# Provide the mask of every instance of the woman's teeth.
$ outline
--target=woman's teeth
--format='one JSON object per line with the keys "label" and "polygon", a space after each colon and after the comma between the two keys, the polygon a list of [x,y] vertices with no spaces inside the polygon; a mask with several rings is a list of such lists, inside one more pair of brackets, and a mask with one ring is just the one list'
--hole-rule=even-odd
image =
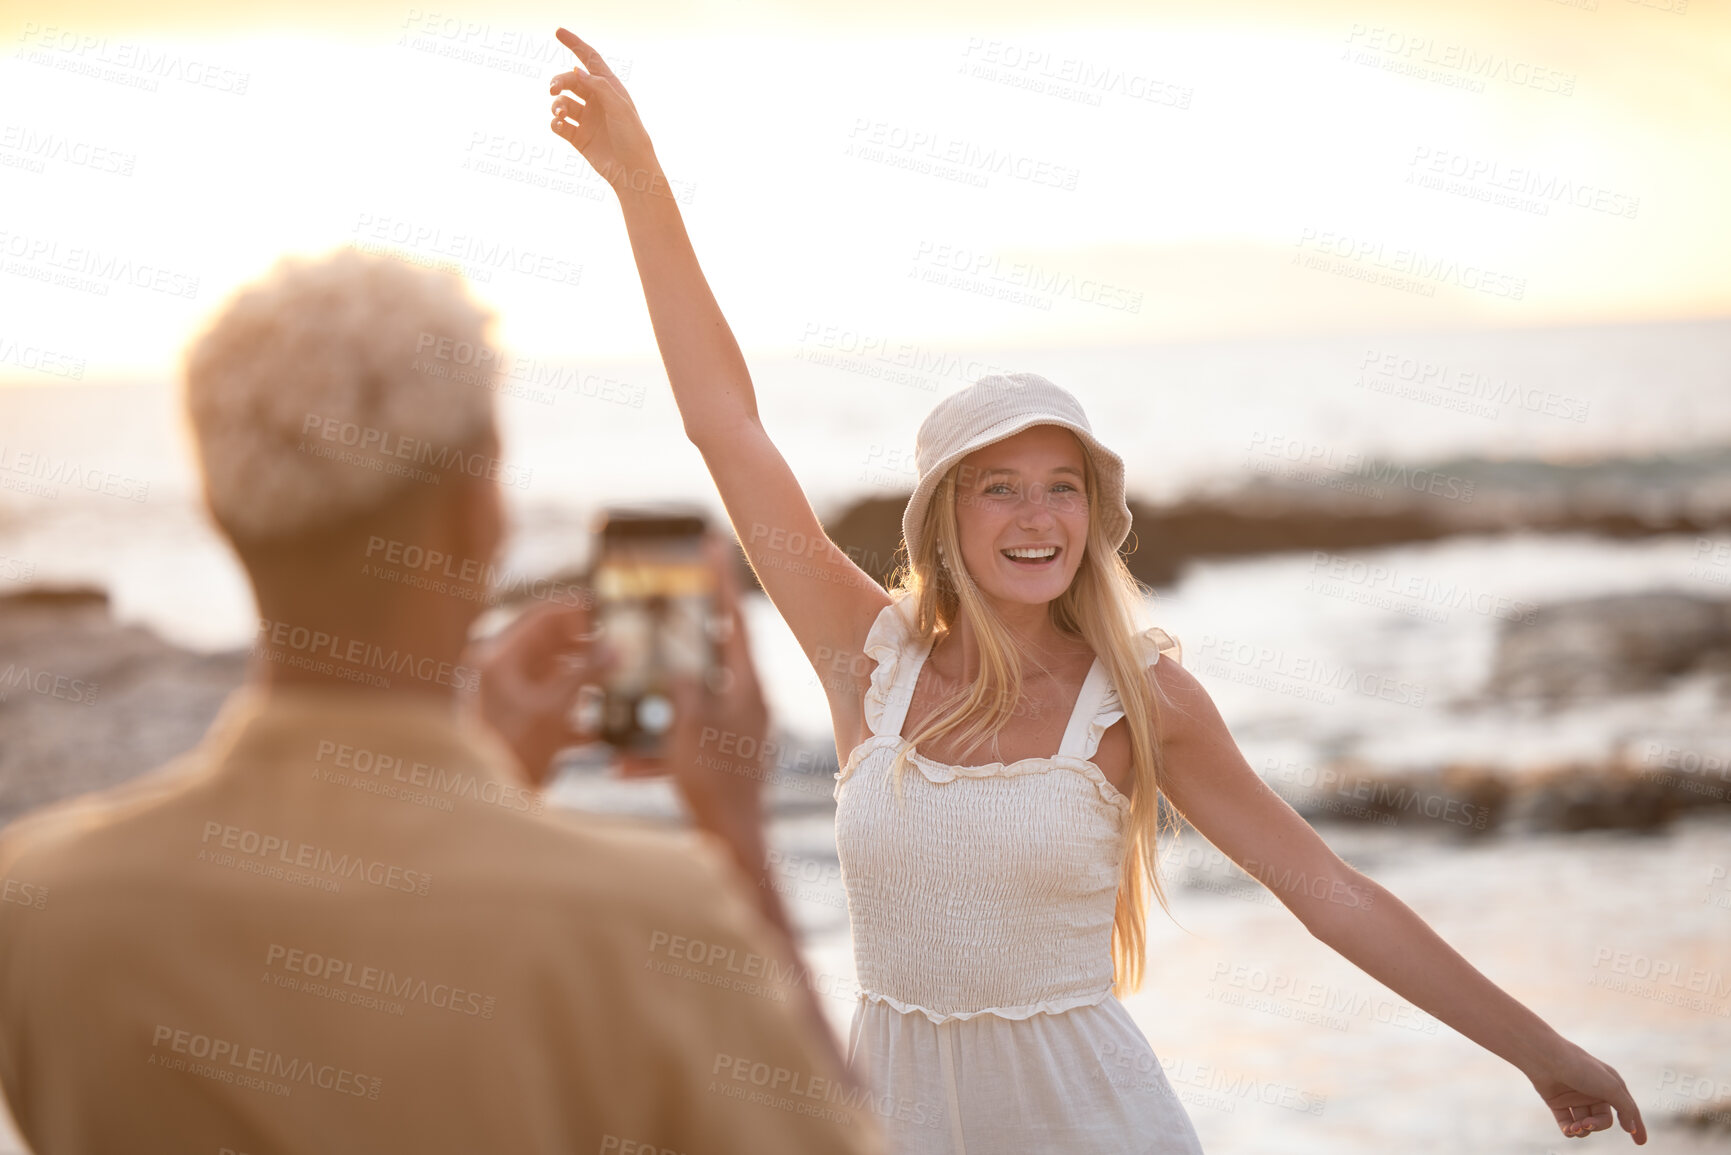
{"label": "woman's teeth", "polygon": [[1058,551],[1057,547],[1030,547],[1008,549],[1000,551],[1006,556],[1013,560],[1024,561],[1045,561],[1054,558]]}

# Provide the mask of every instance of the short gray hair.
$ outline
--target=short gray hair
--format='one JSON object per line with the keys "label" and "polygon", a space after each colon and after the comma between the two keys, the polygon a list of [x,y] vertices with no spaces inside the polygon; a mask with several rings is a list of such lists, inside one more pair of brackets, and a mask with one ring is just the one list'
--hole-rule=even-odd
{"label": "short gray hair", "polygon": [[[187,348],[184,366],[186,397],[210,510],[226,532],[252,540],[292,537],[380,507],[414,481],[438,478],[426,465],[473,446],[495,428],[490,366],[498,363],[486,344],[494,314],[469,296],[464,282],[455,273],[412,268],[397,259],[344,248],[321,258],[283,257],[262,280],[238,290]],[[465,345],[482,352],[457,365],[447,351]]]}

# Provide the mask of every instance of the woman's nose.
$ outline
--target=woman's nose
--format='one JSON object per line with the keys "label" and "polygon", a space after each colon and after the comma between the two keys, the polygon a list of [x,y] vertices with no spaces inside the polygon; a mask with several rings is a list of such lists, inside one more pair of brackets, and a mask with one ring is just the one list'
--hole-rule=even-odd
{"label": "woman's nose", "polygon": [[1028,486],[1024,492],[1019,512],[1024,519],[1048,520],[1054,515],[1050,505],[1050,497],[1047,488],[1036,484]]}

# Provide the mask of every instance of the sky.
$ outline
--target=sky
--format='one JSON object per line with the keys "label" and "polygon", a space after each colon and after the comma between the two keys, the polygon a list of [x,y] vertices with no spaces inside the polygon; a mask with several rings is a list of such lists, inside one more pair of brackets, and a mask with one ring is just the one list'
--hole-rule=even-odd
{"label": "sky", "polygon": [[706,273],[748,356],[879,342],[965,349],[1122,345],[1320,333],[1522,327],[1718,316],[1731,312],[1731,242],[1722,211],[1731,158],[1731,18],[1724,0],[1441,0],[1430,2],[877,3],[850,8],[792,3],[379,4],[367,3],[25,3],[0,4],[0,385],[166,379],[197,326],[280,256],[355,245],[460,268],[500,319],[499,342],[522,357],[650,357],[655,349],[616,201],[572,148],[549,131],[548,79],[571,59],[551,34],[563,22],[596,46],[625,80],[676,191]]}

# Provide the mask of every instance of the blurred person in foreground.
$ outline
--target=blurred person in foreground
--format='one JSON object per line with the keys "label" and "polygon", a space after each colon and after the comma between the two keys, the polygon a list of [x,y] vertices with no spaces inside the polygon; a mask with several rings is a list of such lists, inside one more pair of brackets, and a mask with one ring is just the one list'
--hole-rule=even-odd
{"label": "blurred person in foreground", "polygon": [[231,300],[187,352],[186,397],[210,511],[250,575],[261,620],[248,683],[228,700],[200,746],[132,782],[27,814],[0,833],[0,878],[32,901],[0,903],[0,1087],[35,1152],[878,1152],[879,1127],[845,1070],[797,958],[773,887],[746,888],[739,871],[762,883],[761,766],[698,747],[704,724],[761,739],[767,723],[723,549],[710,541],[728,622],[726,692],[676,686],[678,721],[666,758],[702,836],[545,808],[538,794],[555,752],[584,738],[565,721],[576,694],[606,666],[581,604],[541,605],[481,648],[469,647],[505,530],[491,380],[439,372],[438,348],[486,349],[490,317],[452,276],[344,250],[320,260],[289,259]]}

